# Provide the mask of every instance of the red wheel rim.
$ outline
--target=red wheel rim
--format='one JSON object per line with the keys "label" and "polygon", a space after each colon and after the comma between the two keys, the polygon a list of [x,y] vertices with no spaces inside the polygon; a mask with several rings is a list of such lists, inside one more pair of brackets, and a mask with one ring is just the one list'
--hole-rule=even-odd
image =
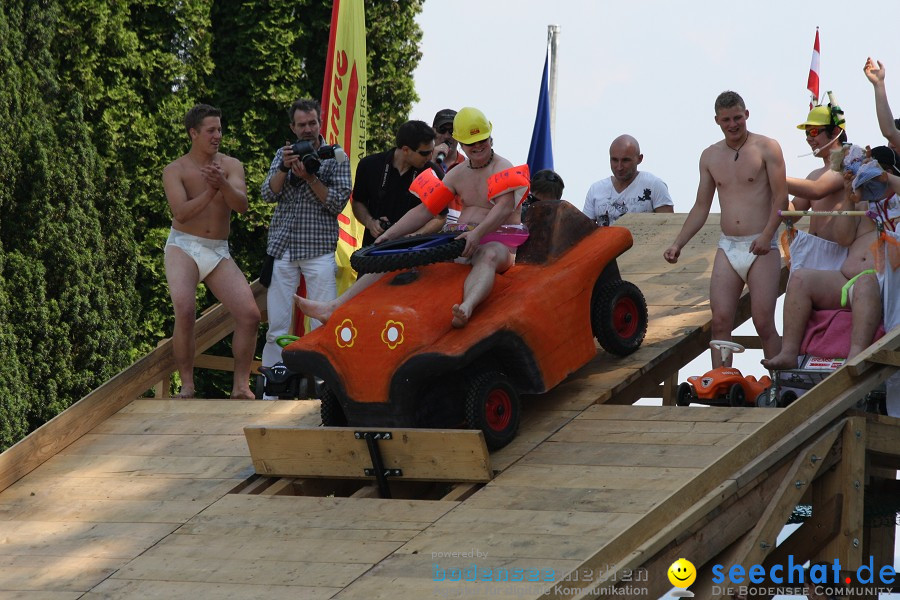
{"label": "red wheel rim", "polygon": [[639,319],[637,303],[631,297],[622,297],[617,300],[613,309],[613,327],[618,336],[625,339],[630,338],[635,335],[638,329]]}
{"label": "red wheel rim", "polygon": [[491,390],[485,402],[485,416],[488,426],[493,430],[498,431],[502,431],[509,425],[512,415],[512,402],[508,393],[504,390],[495,388]]}

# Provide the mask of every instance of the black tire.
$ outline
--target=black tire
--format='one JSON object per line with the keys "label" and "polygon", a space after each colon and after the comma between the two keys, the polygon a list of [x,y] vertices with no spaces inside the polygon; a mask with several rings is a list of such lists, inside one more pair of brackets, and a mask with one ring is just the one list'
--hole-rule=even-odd
{"label": "black tire", "polygon": [[254,394],[256,399],[262,399],[265,392],[265,388],[266,380],[264,375],[259,374],[255,376],[254,387]]}
{"label": "black tire", "polygon": [[692,388],[690,384],[686,382],[682,382],[677,389],[676,398],[675,402],[677,406],[688,406],[691,404],[692,396]]}
{"label": "black tire", "polygon": [[599,343],[607,352],[620,356],[626,356],[636,351],[641,345],[647,331],[648,313],[646,302],[639,288],[630,282],[618,279],[595,287],[592,297],[591,308],[591,318],[592,332]]}
{"label": "black tire", "polygon": [[460,255],[465,247],[465,240],[453,239],[460,233],[440,233],[438,234],[428,234],[406,237],[364,247],[352,254],[350,260],[352,268],[360,274],[390,272],[454,259]]}
{"label": "black tire", "polygon": [[746,395],[742,386],[736,383],[732,385],[727,394],[727,399],[731,407],[746,407]]}
{"label": "black tire", "polygon": [[323,426],[328,426],[343,427],[348,425],[347,419],[344,413],[336,394],[328,387],[322,385],[321,404],[320,412]]}
{"label": "black tire", "polygon": [[778,399],[776,405],[781,408],[787,407],[792,403],[798,399],[798,395],[793,390],[789,390],[782,393]]}
{"label": "black tire", "polygon": [[757,397],[756,402],[756,406],[763,408],[771,408],[777,406],[773,390],[769,389],[764,389]]}
{"label": "black tire", "polygon": [[513,440],[517,433],[521,416],[521,405],[519,396],[515,388],[506,376],[496,371],[487,371],[473,377],[467,388],[465,407],[465,414],[468,427],[482,430],[488,449],[495,450],[503,447]]}

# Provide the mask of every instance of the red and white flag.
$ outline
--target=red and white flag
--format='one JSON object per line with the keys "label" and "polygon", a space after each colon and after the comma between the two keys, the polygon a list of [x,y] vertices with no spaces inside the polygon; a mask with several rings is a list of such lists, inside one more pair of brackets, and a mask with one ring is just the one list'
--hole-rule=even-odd
{"label": "red and white flag", "polygon": [[811,94],[812,99],[810,105],[811,110],[813,106],[818,104],[819,94],[819,79],[820,53],[819,32],[817,26],[808,80],[807,87]]}

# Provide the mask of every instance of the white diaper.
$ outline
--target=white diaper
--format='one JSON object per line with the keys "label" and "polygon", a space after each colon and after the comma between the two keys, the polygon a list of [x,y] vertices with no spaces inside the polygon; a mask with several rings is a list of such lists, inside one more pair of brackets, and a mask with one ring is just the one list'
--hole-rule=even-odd
{"label": "white diaper", "polygon": [[[756,259],[757,255],[750,252],[750,248],[753,242],[760,235],[738,236],[727,236],[722,234],[719,241],[718,246],[723,252],[734,270],[741,278],[746,283],[749,271],[753,263]],[[777,243],[774,236],[771,242],[771,248],[777,250]]]}
{"label": "white diaper", "polygon": [[177,247],[194,260],[198,268],[200,281],[202,281],[214,270],[221,260],[230,258],[229,246],[226,240],[204,238],[176,230],[172,228],[166,242],[166,250],[170,246]]}

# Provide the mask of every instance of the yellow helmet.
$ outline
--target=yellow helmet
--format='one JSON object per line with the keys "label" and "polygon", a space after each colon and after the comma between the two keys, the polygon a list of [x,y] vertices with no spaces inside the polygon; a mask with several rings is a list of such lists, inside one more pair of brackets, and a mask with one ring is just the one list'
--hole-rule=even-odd
{"label": "yellow helmet", "polygon": [[831,112],[829,107],[824,105],[815,106],[809,113],[805,122],[798,125],[797,129],[804,129],[811,126],[825,126],[832,125]]}
{"label": "yellow helmet", "polygon": [[469,107],[463,107],[456,115],[453,121],[453,138],[463,144],[470,145],[486,139],[490,137],[492,129],[492,125],[481,111],[475,108]]}

